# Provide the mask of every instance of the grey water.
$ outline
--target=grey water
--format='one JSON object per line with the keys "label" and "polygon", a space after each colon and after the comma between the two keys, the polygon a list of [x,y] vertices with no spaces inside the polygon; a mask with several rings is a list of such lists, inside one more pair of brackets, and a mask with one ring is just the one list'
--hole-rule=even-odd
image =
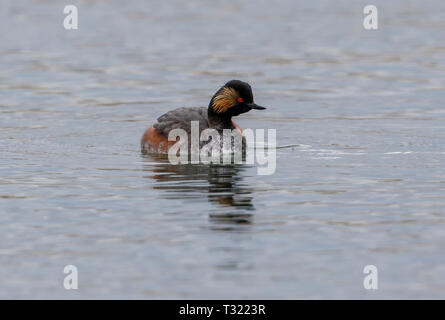
{"label": "grey water", "polygon": [[[414,1],[371,1],[378,9],[378,30],[363,29],[365,1],[191,1],[55,1],[45,0],[23,1],[1,0],[0,10],[0,298],[123,299],[296,299],[445,298],[445,1],[436,0]],[[243,128],[277,130],[277,146],[290,146],[276,149],[276,172],[271,175],[257,175],[257,165],[171,165],[165,157],[140,154],[139,140],[144,130],[162,113],[181,106],[206,106],[216,89],[230,79],[242,79],[252,85],[256,102],[269,109],[242,115],[235,120]],[[78,7],[79,30],[65,30],[63,8],[68,3]],[[65,265],[75,265],[78,270],[78,290],[66,290],[63,285]],[[363,285],[365,265],[375,265],[378,270],[378,290],[366,290]]]}

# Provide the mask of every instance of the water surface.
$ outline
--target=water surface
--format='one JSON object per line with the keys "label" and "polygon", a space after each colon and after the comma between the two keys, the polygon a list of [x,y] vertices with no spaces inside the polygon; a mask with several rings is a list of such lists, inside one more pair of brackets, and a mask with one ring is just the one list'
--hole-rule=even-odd
{"label": "water surface", "polygon": [[[364,1],[281,1],[272,5],[270,1],[239,1],[223,2],[187,1],[152,2],[140,1],[70,1],[79,8],[79,30],[63,30],[63,3],[48,0],[22,1],[1,0],[0,25],[0,298],[133,298],[140,299],[179,298],[311,298],[445,298],[445,210],[445,110],[443,106],[445,85],[445,3],[441,1],[373,1],[379,10],[379,31],[365,31],[362,26]],[[217,88],[234,77],[252,84],[257,103],[270,107],[262,112],[251,112],[236,119],[242,128],[277,128],[277,145],[298,145],[277,150],[277,168],[274,175],[258,176],[256,165],[172,165],[163,157],[140,154],[139,140],[146,127],[165,111],[182,106],[205,106]],[[372,264],[379,268],[379,290],[371,292],[363,289],[363,267]],[[63,289],[64,265],[75,264],[79,271],[79,291]]]}

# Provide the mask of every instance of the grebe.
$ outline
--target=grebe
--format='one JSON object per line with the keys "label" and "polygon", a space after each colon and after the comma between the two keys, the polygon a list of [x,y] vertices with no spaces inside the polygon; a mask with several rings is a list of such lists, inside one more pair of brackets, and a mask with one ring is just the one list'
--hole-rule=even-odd
{"label": "grebe", "polygon": [[[267,109],[254,103],[252,89],[248,83],[238,80],[231,80],[219,89],[211,99],[208,108],[203,107],[179,108],[169,111],[158,118],[156,123],[146,130],[143,135],[141,141],[141,152],[168,153],[169,148],[177,142],[175,141],[169,141],[168,137],[170,130],[180,128],[186,131],[189,137],[190,142],[191,125],[191,121],[199,121],[199,135],[204,130],[208,128],[216,129],[221,135],[224,129],[237,129],[242,136],[242,130],[231,118],[254,109],[261,110]],[[245,145],[245,139],[243,136],[243,145]]]}

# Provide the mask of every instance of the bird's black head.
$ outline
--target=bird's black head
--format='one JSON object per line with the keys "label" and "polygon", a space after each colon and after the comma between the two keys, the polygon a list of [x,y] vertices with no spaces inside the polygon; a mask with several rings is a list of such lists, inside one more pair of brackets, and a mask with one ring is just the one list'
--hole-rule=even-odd
{"label": "bird's black head", "polygon": [[259,106],[254,103],[252,90],[250,85],[248,83],[238,80],[231,80],[218,90],[212,98],[209,105],[209,112],[223,116],[232,117],[249,111],[253,109],[262,110],[267,108]]}

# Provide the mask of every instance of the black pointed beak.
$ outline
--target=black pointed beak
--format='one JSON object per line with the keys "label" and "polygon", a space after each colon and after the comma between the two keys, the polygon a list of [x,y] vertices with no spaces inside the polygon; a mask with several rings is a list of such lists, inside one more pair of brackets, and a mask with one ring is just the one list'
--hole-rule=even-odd
{"label": "black pointed beak", "polygon": [[260,106],[254,103],[251,103],[247,105],[252,109],[261,110],[265,110],[266,108],[262,106]]}

